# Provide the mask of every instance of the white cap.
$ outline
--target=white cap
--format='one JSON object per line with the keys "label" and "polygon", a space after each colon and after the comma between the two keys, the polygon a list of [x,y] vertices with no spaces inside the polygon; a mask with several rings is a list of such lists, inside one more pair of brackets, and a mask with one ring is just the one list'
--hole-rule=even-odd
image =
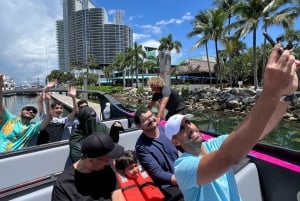
{"label": "white cap", "polygon": [[180,130],[180,126],[181,126],[182,119],[186,118],[186,119],[190,120],[193,116],[192,114],[188,114],[184,115],[180,114],[176,114],[172,116],[168,119],[168,120],[165,126],[165,134],[169,140],[171,140],[173,136],[173,135],[177,134]]}
{"label": "white cap", "polygon": [[106,102],[106,106],[110,106],[110,103],[108,102]]}

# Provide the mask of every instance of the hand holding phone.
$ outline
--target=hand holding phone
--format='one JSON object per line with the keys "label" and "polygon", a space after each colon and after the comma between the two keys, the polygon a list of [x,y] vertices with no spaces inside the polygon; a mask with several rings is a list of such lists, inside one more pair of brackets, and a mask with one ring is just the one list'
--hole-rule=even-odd
{"label": "hand holding phone", "polygon": [[[270,35],[265,32],[263,32],[263,34],[267,41],[274,47],[276,44],[276,42],[272,39]],[[282,54],[282,50],[280,48],[279,52],[280,56]]]}

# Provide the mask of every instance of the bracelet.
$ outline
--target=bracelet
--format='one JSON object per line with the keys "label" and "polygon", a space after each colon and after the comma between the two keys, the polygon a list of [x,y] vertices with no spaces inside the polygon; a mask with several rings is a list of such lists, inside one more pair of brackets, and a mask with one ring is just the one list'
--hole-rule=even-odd
{"label": "bracelet", "polygon": [[280,99],[281,102],[290,102],[293,106],[296,102],[297,104],[298,98],[294,92],[293,94],[285,96],[282,96]]}

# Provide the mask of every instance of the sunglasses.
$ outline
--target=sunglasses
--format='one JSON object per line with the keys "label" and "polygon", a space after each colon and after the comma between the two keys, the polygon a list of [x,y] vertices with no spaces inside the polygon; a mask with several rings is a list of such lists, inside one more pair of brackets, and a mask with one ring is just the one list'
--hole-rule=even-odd
{"label": "sunglasses", "polygon": [[30,107],[24,107],[23,110],[30,111],[32,111],[35,115],[37,112],[36,108]]}
{"label": "sunglasses", "polygon": [[184,124],[180,126],[180,131],[184,129],[185,129],[186,125],[190,125],[191,123],[191,121],[186,119],[184,122]]}

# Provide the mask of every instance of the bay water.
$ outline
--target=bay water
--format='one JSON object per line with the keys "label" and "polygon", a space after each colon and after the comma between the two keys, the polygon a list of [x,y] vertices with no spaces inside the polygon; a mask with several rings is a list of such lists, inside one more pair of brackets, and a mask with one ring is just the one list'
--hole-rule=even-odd
{"label": "bay water", "polygon": [[[244,116],[240,116],[235,113],[213,112],[208,112],[190,111],[194,116],[193,121],[199,128],[199,129],[216,133],[223,134],[229,133],[235,128],[239,125],[244,118]],[[278,126],[264,139],[260,142],[277,146],[300,151],[300,123],[297,121],[290,121],[282,120]],[[23,106],[29,104],[36,105],[36,96],[22,96],[10,96],[4,98],[4,103],[11,113],[18,115],[20,112]],[[38,120],[38,116],[37,114],[34,120]]]}

